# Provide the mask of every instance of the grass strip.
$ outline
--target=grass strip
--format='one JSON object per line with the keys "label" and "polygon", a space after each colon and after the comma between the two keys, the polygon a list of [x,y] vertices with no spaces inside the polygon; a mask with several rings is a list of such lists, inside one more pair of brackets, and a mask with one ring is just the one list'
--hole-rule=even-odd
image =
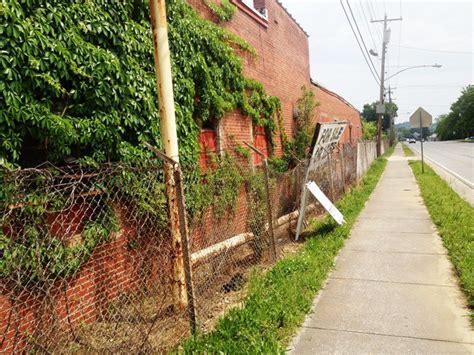
{"label": "grass strip", "polygon": [[374,161],[360,184],[338,202],[337,206],[344,216],[347,223],[339,227],[329,216],[312,222],[309,236],[301,250],[278,261],[271,270],[265,273],[255,271],[249,279],[248,292],[243,308],[234,308],[221,318],[213,331],[207,334],[201,334],[186,340],[181,351],[188,353],[283,353],[297,328],[301,325],[311,308],[315,296],[322,286],[333,265],[334,259],[347,238],[356,219],[376,185],[387,163],[385,157],[393,153],[393,147],[386,150],[384,156]]}
{"label": "grass strip", "polygon": [[473,312],[474,308],[474,207],[464,200],[454,191],[450,187],[446,181],[441,178],[425,163],[425,172],[421,173],[421,161],[411,161],[410,165],[413,171],[421,191],[422,196],[430,214],[431,218],[437,227],[439,233],[447,250],[452,263],[461,282],[461,285],[468,298],[469,306],[471,310],[471,323],[474,324],[474,316]]}
{"label": "grass strip", "polygon": [[402,147],[404,154],[404,156],[412,156],[416,155],[414,153],[406,144],[402,143]]}

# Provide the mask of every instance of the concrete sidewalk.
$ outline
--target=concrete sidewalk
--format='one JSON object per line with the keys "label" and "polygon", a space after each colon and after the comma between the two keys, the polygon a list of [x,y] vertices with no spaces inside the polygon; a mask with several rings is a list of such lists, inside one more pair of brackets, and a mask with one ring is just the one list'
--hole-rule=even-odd
{"label": "concrete sidewalk", "polygon": [[474,333],[470,327],[465,298],[461,292],[445,250],[423,203],[414,177],[400,146],[398,145],[380,181],[354,227],[336,262],[336,268],[331,274],[325,287],[316,300],[313,309],[288,350],[295,354],[334,353],[371,353],[375,354],[434,353],[474,353]]}

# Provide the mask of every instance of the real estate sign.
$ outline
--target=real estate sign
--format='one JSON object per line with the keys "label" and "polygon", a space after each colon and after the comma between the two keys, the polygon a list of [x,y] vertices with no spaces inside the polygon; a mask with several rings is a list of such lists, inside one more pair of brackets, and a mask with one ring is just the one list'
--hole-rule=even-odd
{"label": "real estate sign", "polygon": [[328,123],[317,123],[314,136],[313,137],[311,160],[310,162],[309,171],[311,171],[318,167],[324,161],[327,156],[337,145],[347,125],[347,122],[332,122]]}
{"label": "real estate sign", "polygon": [[318,200],[329,213],[340,223],[344,221],[342,216],[333,205],[330,201],[313,181],[309,181],[309,173],[318,168],[321,164],[327,160],[329,156],[337,145],[347,125],[347,122],[330,122],[326,123],[317,123],[312,143],[312,152],[309,164],[306,173],[304,183],[302,187],[301,202],[295,239],[298,240],[304,222],[307,199],[307,191],[309,190]]}

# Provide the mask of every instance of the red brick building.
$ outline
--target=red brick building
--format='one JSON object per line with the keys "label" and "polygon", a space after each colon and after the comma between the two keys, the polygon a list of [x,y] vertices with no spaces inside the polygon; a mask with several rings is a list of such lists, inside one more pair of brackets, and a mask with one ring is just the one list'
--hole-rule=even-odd
{"label": "red brick building", "polygon": [[[278,0],[230,0],[238,9],[232,20],[222,23],[222,26],[237,34],[255,48],[257,54],[256,58],[250,57],[244,58],[244,71],[247,76],[257,80],[263,84],[268,94],[279,97],[282,104],[283,127],[288,136],[292,138],[294,131],[294,118],[293,114],[297,99],[301,96],[301,89],[302,85],[312,88],[320,105],[315,116],[315,122],[321,121],[348,121],[349,124],[343,138],[345,142],[350,140],[355,141],[361,137],[360,113],[343,98],[311,80],[308,35]],[[219,149],[229,149],[233,145],[243,145],[243,141],[252,142],[260,148],[269,151],[262,144],[262,133],[257,127],[253,127],[250,119],[237,112],[233,112],[225,117],[215,129],[216,143],[209,142],[208,146],[215,146]],[[203,0],[187,0],[203,17],[216,21],[217,19],[210,9],[206,6]],[[280,139],[275,139],[274,155],[279,156],[282,151]],[[209,141],[209,130],[206,135]]]}

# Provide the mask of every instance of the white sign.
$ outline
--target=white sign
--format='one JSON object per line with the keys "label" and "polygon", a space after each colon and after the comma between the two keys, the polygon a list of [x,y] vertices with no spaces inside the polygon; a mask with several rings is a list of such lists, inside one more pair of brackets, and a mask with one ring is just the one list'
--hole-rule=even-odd
{"label": "white sign", "polygon": [[376,104],[376,114],[385,114],[385,104]]}
{"label": "white sign", "polygon": [[346,122],[333,122],[329,123],[318,123],[316,127],[315,133],[316,141],[315,141],[311,158],[309,170],[311,171],[318,167],[325,159],[328,153],[332,151],[337,145],[346,127]]}
{"label": "white sign", "polygon": [[[330,123],[319,123],[317,124],[312,144],[313,148],[309,165],[306,171],[304,183],[302,190],[299,214],[295,239],[298,240],[302,229],[305,216],[305,212],[307,199],[307,184],[310,172],[314,170],[324,162],[327,160],[328,156],[337,145],[346,127],[346,122],[332,122]],[[326,196],[327,201],[329,201]]]}
{"label": "white sign", "polygon": [[345,224],[344,216],[340,212],[320,189],[315,182],[312,181],[308,183],[307,182],[306,187],[328,212],[339,225]]}
{"label": "white sign", "polygon": [[410,128],[420,128],[420,115],[421,117],[421,126],[427,128],[431,127],[432,123],[432,116],[427,111],[420,107],[410,116]]}

